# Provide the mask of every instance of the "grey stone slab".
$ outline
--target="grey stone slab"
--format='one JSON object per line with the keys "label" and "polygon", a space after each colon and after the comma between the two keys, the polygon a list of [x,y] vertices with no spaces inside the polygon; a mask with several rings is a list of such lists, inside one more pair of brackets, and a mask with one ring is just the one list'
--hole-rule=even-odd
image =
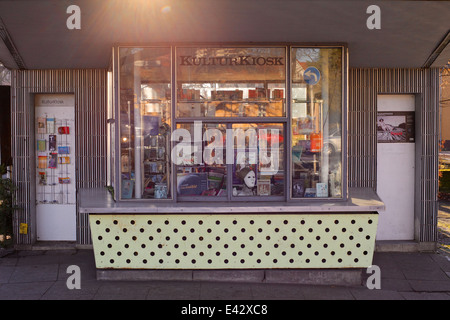
{"label": "grey stone slab", "polygon": [[407,300],[450,300],[450,295],[446,293],[434,292],[400,292],[401,295]]}
{"label": "grey stone slab", "polygon": [[444,272],[449,273],[450,273],[450,256],[442,254],[433,254],[435,255],[431,255],[431,257],[439,266]]}
{"label": "grey stone slab", "polygon": [[266,270],[266,276],[265,281],[268,283],[287,283],[308,284],[331,285],[353,286],[357,286],[361,285],[361,269],[330,269],[328,270]]}
{"label": "grey stone slab", "polygon": [[443,281],[435,280],[409,280],[409,282],[412,287],[414,291],[421,292],[450,292],[450,280]]}
{"label": "grey stone slab", "polygon": [[406,279],[411,280],[433,280],[437,281],[442,280],[447,280],[448,278],[446,274],[443,270],[436,266],[431,264],[425,265],[427,264],[419,264],[415,265],[408,265],[402,266],[401,270],[404,274]]}
{"label": "grey stone slab", "polygon": [[43,295],[41,299],[44,300],[89,300],[93,299],[99,289],[101,285],[98,281],[85,281],[81,280],[81,284],[80,289],[69,289],[67,286],[66,281],[56,281]]}
{"label": "grey stone slab", "polygon": [[200,297],[201,300],[252,300],[252,290],[248,284],[236,283],[213,283],[206,282],[202,283],[201,282]]}
{"label": "grey stone slab", "polygon": [[263,282],[265,275],[264,270],[193,270],[193,281],[219,281],[242,282]]}
{"label": "grey stone slab", "polygon": [[38,251],[27,251],[26,254],[22,252],[19,252],[19,258],[17,262],[17,266],[31,265],[52,264],[56,264],[60,263],[60,256],[56,255],[47,255],[43,254],[46,252]]}
{"label": "grey stone slab", "polygon": [[140,284],[123,282],[125,283],[110,283],[101,285],[96,293],[94,297],[95,300],[142,300],[146,299],[149,290],[148,286]]}
{"label": "grey stone slab", "polygon": [[15,267],[13,266],[1,266],[0,264],[0,284],[4,283],[8,283],[10,278],[13,273],[15,269]]}
{"label": "grey stone slab", "polygon": [[16,267],[13,273],[10,278],[9,283],[19,282],[25,282],[48,281],[56,281],[58,276],[58,272],[59,264],[47,264],[45,265],[36,265]]}
{"label": "grey stone slab", "polygon": [[0,300],[36,300],[40,299],[45,292],[53,285],[53,282],[50,281],[46,282],[34,282],[18,283],[14,283],[2,284],[0,287]]}
{"label": "grey stone slab", "polygon": [[267,283],[257,284],[250,284],[253,300],[302,300],[306,298],[304,298],[303,289],[300,285],[286,284],[271,284]]}
{"label": "grey stone slab", "polygon": [[381,290],[373,289],[371,290],[366,288],[360,289],[355,289],[353,288],[349,290],[356,300],[402,300],[406,299],[398,292],[393,290]]}
{"label": "grey stone slab", "polygon": [[328,286],[314,285],[316,286],[307,285],[309,286],[303,286],[302,289],[303,295],[306,300],[354,300],[354,298],[350,291],[350,287]]}
{"label": "grey stone slab", "polygon": [[146,300],[199,300],[200,298],[201,284],[198,282],[154,282],[145,285],[149,288]]}
{"label": "grey stone slab", "polygon": [[97,269],[96,275],[98,280],[105,280],[136,281],[166,280],[169,281],[192,281],[192,270],[142,270],[106,269]]}
{"label": "grey stone slab", "polygon": [[[392,279],[406,279],[398,263],[394,258],[396,253],[382,253],[382,254],[375,252],[373,262],[372,264],[380,267],[381,278]],[[368,274],[365,270],[362,274]]]}
{"label": "grey stone slab", "polygon": [[13,266],[17,265],[18,259],[20,258],[16,257],[12,257],[8,256],[6,257],[0,258],[0,266]]}
{"label": "grey stone slab", "polygon": [[[380,286],[382,290],[402,291],[403,292],[413,291],[413,289],[410,284],[408,280],[402,279],[383,279],[382,277],[381,281]],[[366,287],[367,287],[365,283],[364,285]]]}

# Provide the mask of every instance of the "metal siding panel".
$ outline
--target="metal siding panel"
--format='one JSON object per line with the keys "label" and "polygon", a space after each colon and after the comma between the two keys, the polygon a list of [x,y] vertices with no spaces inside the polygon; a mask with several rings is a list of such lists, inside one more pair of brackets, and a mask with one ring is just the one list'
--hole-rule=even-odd
{"label": "metal siding panel", "polygon": [[415,209],[419,211],[420,223],[419,242],[437,241],[437,227],[436,223],[437,209],[436,199],[438,188],[438,145],[439,111],[438,107],[439,87],[439,69],[358,69],[352,68],[349,73],[349,118],[348,133],[349,145],[348,149],[349,165],[349,187],[356,187],[366,186],[376,189],[376,128],[375,124],[377,104],[376,97],[377,93],[390,93],[395,94],[412,93],[421,95],[421,123],[417,124],[422,130],[420,151],[421,155],[420,168],[421,176],[417,177],[421,207]]}
{"label": "metal siding panel", "polygon": [[[11,113],[12,133],[12,155],[14,163],[12,176],[19,188],[16,194],[16,203],[21,209],[15,213],[14,232],[17,236],[15,244],[32,244],[33,240],[30,232],[26,235],[19,234],[19,223],[29,223],[29,229],[33,229],[32,218],[34,204],[31,204],[34,179],[30,169],[35,164],[30,153],[34,145],[30,135],[34,122],[30,108],[34,107],[34,102],[30,100],[33,93],[75,93],[75,108],[76,138],[75,146],[76,168],[76,189],[92,186],[96,187],[105,185],[106,159],[106,128],[106,78],[107,70],[90,70],[13,70]],[[77,242],[81,244],[90,244],[89,225],[86,217],[77,217]]]}

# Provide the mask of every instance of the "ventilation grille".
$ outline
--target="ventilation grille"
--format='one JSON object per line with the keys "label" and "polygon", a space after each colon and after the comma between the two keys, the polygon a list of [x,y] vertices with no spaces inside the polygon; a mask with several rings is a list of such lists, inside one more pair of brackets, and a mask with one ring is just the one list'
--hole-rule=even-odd
{"label": "ventilation grille", "polygon": [[352,267],[365,268],[371,265],[373,253],[378,217],[376,213],[368,214],[325,214],[269,215],[90,215],[90,222],[97,268],[156,269],[200,269],[279,268],[345,268]]}

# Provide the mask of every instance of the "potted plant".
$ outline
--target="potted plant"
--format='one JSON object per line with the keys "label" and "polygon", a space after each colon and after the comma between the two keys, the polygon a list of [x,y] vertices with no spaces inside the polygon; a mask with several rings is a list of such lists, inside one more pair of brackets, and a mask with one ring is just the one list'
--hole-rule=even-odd
{"label": "potted plant", "polygon": [[6,165],[2,164],[0,166],[0,247],[4,247],[8,246],[12,244],[13,230],[12,218],[15,208],[13,204],[13,198],[16,187],[11,179],[7,178],[3,178],[7,171]]}

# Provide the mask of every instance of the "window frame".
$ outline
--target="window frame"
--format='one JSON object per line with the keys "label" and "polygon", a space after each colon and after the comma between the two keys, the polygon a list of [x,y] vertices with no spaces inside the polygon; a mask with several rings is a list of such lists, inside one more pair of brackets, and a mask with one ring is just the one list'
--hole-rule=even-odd
{"label": "window frame", "polygon": [[[110,180],[114,182],[115,200],[119,202],[169,203],[208,202],[212,201],[229,203],[244,202],[281,202],[285,204],[308,202],[322,202],[327,201],[340,202],[348,200],[348,190],[347,131],[348,97],[348,49],[347,44],[341,43],[320,44],[296,43],[191,43],[155,43],[147,45],[134,44],[114,45],[112,52],[113,79],[112,84],[113,101],[115,130],[114,161],[114,167],[111,171],[112,176]],[[227,164],[227,197],[207,196],[179,196],[175,187],[177,182],[177,165],[171,162],[171,180],[170,191],[171,197],[166,199],[145,199],[139,198],[125,199],[121,197],[121,171],[120,122],[120,48],[160,48],[169,46],[171,57],[171,79],[170,83],[171,93],[171,133],[179,123],[192,123],[197,120],[206,123],[221,123],[231,127],[233,123],[276,123],[282,125],[284,138],[283,163],[285,169],[284,192],[283,196],[232,196],[232,175],[229,170],[234,164]],[[285,94],[284,117],[200,117],[178,118],[176,111],[178,101],[177,90],[177,71],[176,67],[177,49],[182,47],[199,48],[267,48],[271,47],[284,48],[286,60],[285,67]],[[292,106],[291,92],[292,88],[291,63],[291,53],[293,48],[341,48],[342,62],[341,106],[342,126],[341,132],[342,194],[340,198],[325,197],[321,198],[293,198],[291,193],[293,179],[291,170],[292,160],[291,144],[292,132],[291,110]],[[170,147],[173,151],[174,142],[170,141]]]}

